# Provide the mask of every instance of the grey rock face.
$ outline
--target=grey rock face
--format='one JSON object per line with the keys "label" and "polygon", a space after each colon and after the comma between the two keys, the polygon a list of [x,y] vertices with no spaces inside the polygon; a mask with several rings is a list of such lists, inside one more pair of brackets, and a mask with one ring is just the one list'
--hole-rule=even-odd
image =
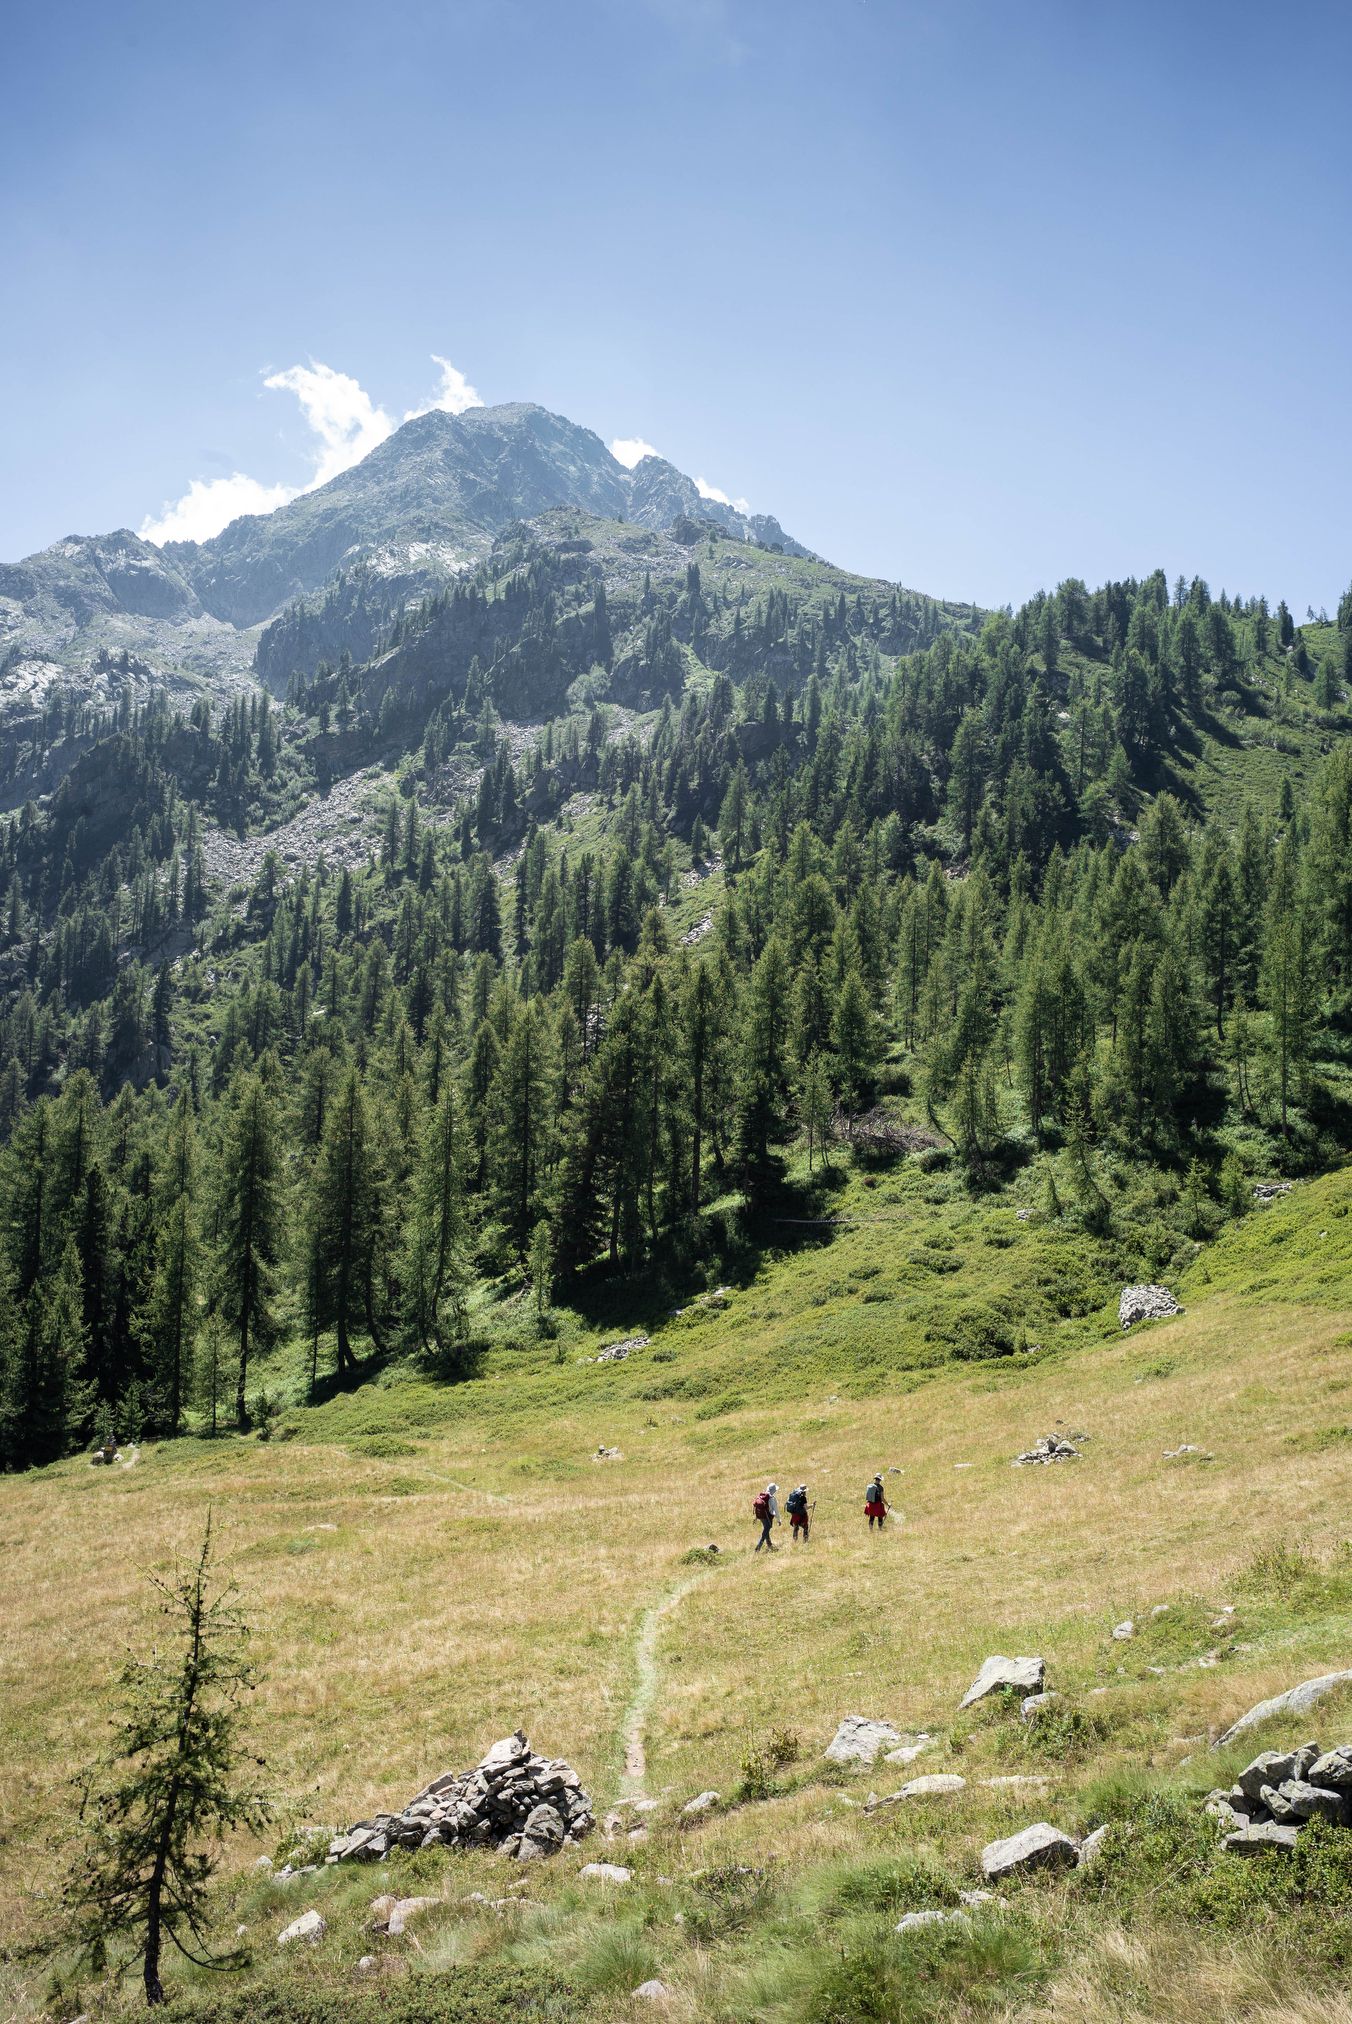
{"label": "grey rock face", "polygon": [[834,1737],[823,1753],[827,1760],[837,1763],[871,1765],[880,1753],[901,1743],[902,1739],[899,1731],[887,1721],[850,1715],[842,1719]]}
{"label": "grey rock face", "polygon": [[1218,1740],[1217,1747],[1222,1747],[1262,1723],[1279,1715],[1302,1715],[1325,1696],[1341,1686],[1352,1684],[1352,1669],[1318,1676],[1250,1708]]}
{"label": "grey rock face", "polygon": [[1119,1301],[1119,1322],[1124,1331],[1144,1320],[1169,1318],[1182,1312],[1177,1301],[1167,1288],[1157,1285],[1133,1285],[1124,1288]]}
{"label": "grey rock face", "polygon": [[1043,1658],[1023,1656],[1011,1658],[1001,1655],[993,1655],[984,1661],[977,1676],[960,1703],[960,1709],[965,1709],[1000,1689],[1014,1689],[1026,1697],[1041,1694],[1044,1685],[1045,1667]]}
{"label": "grey rock face", "polygon": [[1110,1832],[1109,1824],[1105,1823],[1084,1837],[1079,1846],[1077,1860],[1079,1868],[1091,1868],[1100,1855]]}
{"label": "grey rock face", "polygon": [[985,1877],[990,1880],[1046,1868],[1069,1868],[1077,1861],[1077,1845],[1074,1839],[1047,1823],[1034,1823],[1017,1834],[990,1843],[982,1852],[982,1866]]}
{"label": "grey rock face", "polygon": [[1319,1756],[1318,1745],[1308,1744],[1296,1750],[1284,1752],[1270,1750],[1262,1752],[1240,1772],[1237,1782],[1241,1792],[1248,1797],[1266,1804],[1264,1793],[1266,1787],[1278,1787],[1287,1780],[1303,1778]]}

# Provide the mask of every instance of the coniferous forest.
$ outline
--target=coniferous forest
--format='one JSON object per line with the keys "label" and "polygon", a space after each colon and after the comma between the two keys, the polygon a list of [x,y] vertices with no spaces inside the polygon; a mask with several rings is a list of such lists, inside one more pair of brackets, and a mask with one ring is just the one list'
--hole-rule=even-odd
{"label": "coniferous forest", "polygon": [[[844,1163],[951,1160],[973,1192],[999,1191],[1035,1159],[1046,1166],[1046,1211],[1143,1268],[1247,1209],[1257,1180],[1312,1173],[1342,1157],[1352,1134],[1352,591],[1322,623],[1186,581],[1066,582],[1017,611],[983,615],[796,562],[778,586],[761,551],[679,526],[680,570],[646,569],[640,543],[617,575],[575,514],[548,537],[515,528],[454,588],[397,610],[365,577],[279,619],[259,652],[273,689],[179,709],[128,684],[114,708],[56,700],[9,742],[11,812],[0,827],[0,1460],[11,1469],[47,1462],[97,1438],[267,1424],[278,1345],[303,1346],[307,1394],[358,1383],[403,1357],[453,1383],[474,1367],[478,1292],[529,1287],[537,1316],[641,1274],[678,1288],[695,1268],[781,1241],[788,1221],[828,1220],[832,1177]],[[348,827],[284,857],[268,837],[362,769],[377,769]],[[988,1315],[956,1353],[1009,1354],[1014,1331]]]}

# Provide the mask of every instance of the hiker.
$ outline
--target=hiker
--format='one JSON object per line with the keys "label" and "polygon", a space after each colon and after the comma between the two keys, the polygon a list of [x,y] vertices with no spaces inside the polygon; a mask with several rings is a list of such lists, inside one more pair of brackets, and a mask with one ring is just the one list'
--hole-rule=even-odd
{"label": "hiker", "polygon": [[875,1523],[882,1530],[888,1508],[885,1498],[881,1471],[877,1471],[867,1487],[866,1492],[865,1512],[870,1532],[874,1529]]}
{"label": "hiker", "polygon": [[753,1503],[753,1514],[762,1527],[761,1536],[754,1549],[757,1553],[766,1545],[772,1552],[777,1550],[771,1537],[772,1526],[780,1521],[777,1500],[777,1485],[772,1482],[767,1485],[766,1490],[758,1494]]}
{"label": "hiker", "polygon": [[810,1530],[810,1510],[806,1484],[801,1484],[790,1492],[786,1500],[786,1508],[791,1524],[791,1542],[796,1544],[800,1537],[806,1544]]}

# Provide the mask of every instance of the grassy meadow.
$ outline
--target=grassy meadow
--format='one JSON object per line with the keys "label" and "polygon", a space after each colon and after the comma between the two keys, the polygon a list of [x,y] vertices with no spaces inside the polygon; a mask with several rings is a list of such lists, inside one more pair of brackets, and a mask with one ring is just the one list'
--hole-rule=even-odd
{"label": "grassy meadow", "polygon": [[[520,1306],[487,1313],[478,1375],[448,1387],[397,1370],[308,1410],[285,1404],[271,1437],[167,1442],[112,1471],[77,1460],[0,1483],[5,1596],[0,1654],[0,2016],[61,2018],[134,2008],[136,1983],[78,1984],[52,1937],[72,1774],[101,1747],[122,1647],[147,1635],[145,1571],[196,1545],[210,1505],[253,1623],[264,1679],[246,1715],[278,1813],[274,1832],[227,1849],[219,1892],[222,1937],[243,1926],[253,1962],[234,1977],[167,1963],[176,2006],[217,2018],[545,2016],[614,2019],[654,2013],[632,1989],[659,1976],[668,2016],[812,2024],[910,2018],[1350,2020],[1352,1858],[1319,1834],[1299,1867],[1220,1856],[1200,1802],[1264,1741],[1352,1740],[1352,1694],[1284,1734],[1216,1753],[1211,1740],[1253,1701],[1352,1660],[1352,1174],[1300,1186],[1167,1276],[1184,1315],[1120,1334],[1112,1253],[1000,1204],[975,1203],[913,1163],[876,1186],[857,1174],[830,1197],[842,1228],[795,1231],[759,1271],[692,1297],[650,1285],[542,1339]],[[619,1837],[520,1871],[492,1854],[433,1853],[280,1881],[251,1866],[411,1793],[514,1727],[575,1764],[602,1812],[625,1796],[656,1799],[645,1841]],[[1070,1878],[1008,1886],[970,1924],[896,1937],[896,1919],[979,1883],[982,1844],[1041,1818],[1074,1832],[1114,1822],[1103,1865]],[[1062,1701],[1032,1728],[1008,1705],[956,1708],[983,1657],[1038,1652]],[[932,1739],[911,1769],[835,1770],[821,1751],[847,1713],[882,1717]],[[753,1492],[807,1479],[817,1506],[810,1546],[754,1556]],[[444,1897],[408,1941],[373,1937],[366,1908],[387,1887]],[[964,1792],[865,1811],[867,1796],[937,1770],[961,1773]],[[1052,1429],[1090,1435],[1076,1464],[1014,1469],[1012,1456]],[[276,1932],[311,1904],[330,1922],[320,1946],[279,1956]],[[880,1536],[864,1528],[863,1485],[881,1464],[895,1518]],[[637,1327],[651,1338],[620,1364],[581,1361]],[[629,1864],[627,1887],[578,1880],[583,1861]],[[678,1808],[707,1787],[723,1805],[697,1825]],[[518,1901],[504,1912],[463,1903],[472,1891]],[[992,1358],[989,1334],[1004,1327],[1018,1346]]]}

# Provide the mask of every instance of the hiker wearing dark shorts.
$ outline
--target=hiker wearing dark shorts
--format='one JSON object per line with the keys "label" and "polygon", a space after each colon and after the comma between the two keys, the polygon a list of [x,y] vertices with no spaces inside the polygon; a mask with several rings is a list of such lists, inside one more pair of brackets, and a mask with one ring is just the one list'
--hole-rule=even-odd
{"label": "hiker wearing dark shorts", "polygon": [[758,1553],[762,1547],[768,1547],[771,1552],[777,1550],[770,1535],[773,1525],[779,1521],[777,1498],[777,1485],[772,1482],[754,1499],[753,1514],[760,1523],[763,1530],[754,1550]]}
{"label": "hiker wearing dark shorts", "polygon": [[808,1540],[810,1529],[810,1509],[806,1485],[800,1485],[788,1494],[785,1507],[791,1523],[791,1541],[794,1545],[801,1539],[805,1544]]}

